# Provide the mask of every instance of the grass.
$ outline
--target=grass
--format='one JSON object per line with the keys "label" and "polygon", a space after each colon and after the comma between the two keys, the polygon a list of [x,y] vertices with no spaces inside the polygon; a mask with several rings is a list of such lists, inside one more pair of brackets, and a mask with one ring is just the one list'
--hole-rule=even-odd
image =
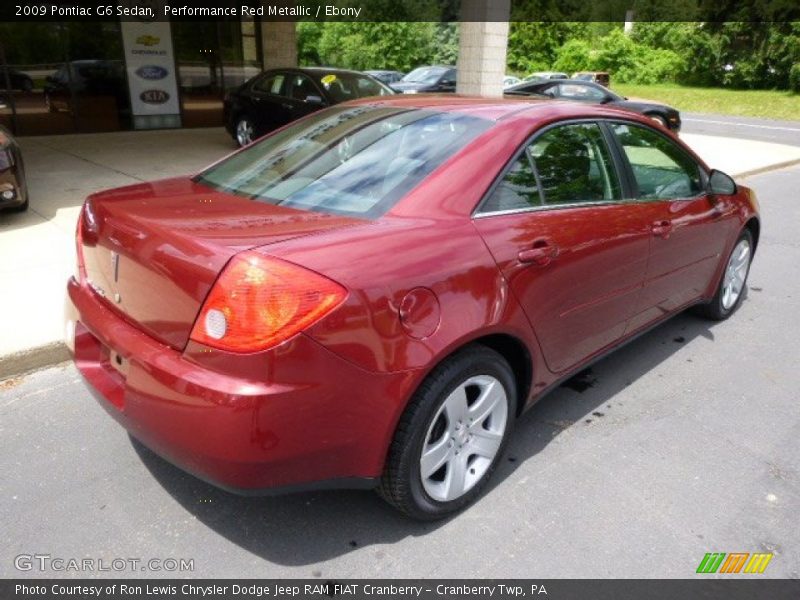
{"label": "grass", "polygon": [[627,84],[614,84],[612,79],[612,88],[614,92],[630,98],[647,99],[667,104],[681,111],[726,115],[791,120],[800,120],[800,95],[786,91],[766,90],[736,90],[713,88],[687,87],[674,84],[641,85]]}

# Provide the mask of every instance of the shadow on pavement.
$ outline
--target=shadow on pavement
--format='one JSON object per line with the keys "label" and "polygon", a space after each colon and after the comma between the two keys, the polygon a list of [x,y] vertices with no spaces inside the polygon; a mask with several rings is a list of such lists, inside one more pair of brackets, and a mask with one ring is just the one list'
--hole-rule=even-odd
{"label": "shadow on pavement", "polygon": [[[271,562],[283,565],[312,565],[364,547],[392,543],[409,536],[423,536],[450,522],[420,523],[405,518],[370,491],[331,491],[276,497],[241,497],[220,490],[187,474],[165,461],[131,438],[133,444],[143,463],[156,479],[185,509],[210,528],[245,549]],[[683,349],[687,343],[698,337],[714,340],[711,328],[716,324],[685,313],[675,317],[562,384],[519,419],[505,455],[480,503],[491,503],[494,492],[503,486],[521,463],[537,454],[563,431],[581,427],[603,416],[623,389]],[[377,547],[374,557],[381,560],[387,554]],[[323,576],[316,570],[312,575]]]}

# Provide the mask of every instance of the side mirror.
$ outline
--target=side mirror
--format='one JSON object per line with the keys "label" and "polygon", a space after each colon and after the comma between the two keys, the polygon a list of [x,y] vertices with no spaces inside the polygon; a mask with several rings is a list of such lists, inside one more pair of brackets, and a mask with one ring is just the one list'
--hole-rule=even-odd
{"label": "side mirror", "polygon": [[305,99],[304,101],[309,104],[319,105],[323,105],[324,103],[323,98],[317,95],[308,95]]}
{"label": "side mirror", "polygon": [[708,185],[708,190],[711,194],[720,195],[732,195],[736,193],[737,189],[735,181],[728,175],[718,170],[714,169],[710,173]]}

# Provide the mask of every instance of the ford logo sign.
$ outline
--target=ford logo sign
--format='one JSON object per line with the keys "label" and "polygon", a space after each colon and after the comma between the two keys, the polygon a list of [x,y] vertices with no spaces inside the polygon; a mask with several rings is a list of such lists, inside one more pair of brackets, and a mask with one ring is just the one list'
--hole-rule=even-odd
{"label": "ford logo sign", "polygon": [[139,96],[141,101],[148,104],[162,104],[168,101],[170,96],[166,91],[162,90],[154,89],[142,91]]}
{"label": "ford logo sign", "polygon": [[145,65],[136,70],[136,73],[140,78],[148,80],[159,80],[165,78],[168,74],[167,69],[157,65]]}

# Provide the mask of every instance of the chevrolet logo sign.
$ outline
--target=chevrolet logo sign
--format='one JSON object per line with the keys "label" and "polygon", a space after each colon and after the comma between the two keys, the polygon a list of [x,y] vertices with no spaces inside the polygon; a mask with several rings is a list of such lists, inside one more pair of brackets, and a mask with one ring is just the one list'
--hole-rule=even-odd
{"label": "chevrolet logo sign", "polygon": [[156,36],[150,35],[142,35],[136,38],[136,43],[140,45],[148,46],[152,46],[156,45],[160,43],[160,38]]}

